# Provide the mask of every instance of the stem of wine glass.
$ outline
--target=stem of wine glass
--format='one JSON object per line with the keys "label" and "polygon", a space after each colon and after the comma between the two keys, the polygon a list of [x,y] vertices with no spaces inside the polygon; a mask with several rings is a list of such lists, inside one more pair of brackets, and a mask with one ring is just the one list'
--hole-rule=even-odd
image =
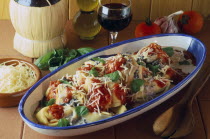
{"label": "stem of wine glass", "polygon": [[118,32],[110,32],[110,36],[111,40],[110,44],[111,44],[115,43],[118,35]]}

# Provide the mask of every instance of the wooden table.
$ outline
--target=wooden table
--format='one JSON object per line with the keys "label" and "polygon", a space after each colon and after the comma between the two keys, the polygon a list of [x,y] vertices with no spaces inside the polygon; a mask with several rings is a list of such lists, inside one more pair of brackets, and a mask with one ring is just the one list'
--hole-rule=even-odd
{"label": "wooden table", "polygon": [[[70,137],[68,138],[75,139],[128,139],[158,139],[160,138],[153,133],[152,129],[152,125],[155,118],[167,109],[177,103],[183,96],[184,92],[182,91],[168,101],[136,118],[130,120],[112,127],[96,132],[80,136]],[[0,108],[0,119],[1,123],[0,130],[0,139],[17,139],[21,138],[28,139],[34,138],[43,139],[51,138],[53,139],[57,139],[57,137],[52,137],[40,134],[34,131],[27,126],[22,120],[18,113],[17,106],[12,108]],[[0,23],[0,57],[16,57],[24,59],[28,61],[33,61],[33,59],[23,56],[15,50],[14,51],[13,46],[14,28],[9,20],[2,20]],[[94,40],[90,41],[81,41],[72,29],[70,20],[67,25],[66,29],[68,40],[67,47],[71,48],[88,47],[86,46],[98,48],[108,45],[109,40],[108,33],[103,29],[99,34]],[[185,139],[206,139],[207,137],[198,104],[199,101],[196,99],[193,105],[193,109],[195,117],[195,127],[192,133],[183,138]],[[206,44],[207,50],[210,49],[210,21],[206,22],[202,31],[194,36],[200,39]],[[119,33],[118,41],[134,38],[134,31],[135,27],[139,22],[134,20],[126,29]],[[210,77],[210,70],[207,65],[210,65],[210,56],[207,52],[207,58],[204,65],[199,74],[191,83],[195,84],[202,81],[198,80],[202,76]],[[205,88],[201,91],[208,92],[209,87]],[[196,91],[202,89],[198,85]],[[49,72],[42,72],[43,76]]]}

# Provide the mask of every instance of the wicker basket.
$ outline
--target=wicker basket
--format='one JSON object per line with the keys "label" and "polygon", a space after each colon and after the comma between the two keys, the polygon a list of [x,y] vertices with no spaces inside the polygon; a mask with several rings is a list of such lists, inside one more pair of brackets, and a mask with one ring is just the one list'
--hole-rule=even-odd
{"label": "wicker basket", "polygon": [[11,0],[10,3],[10,15],[12,23],[16,31],[16,32],[14,40],[14,48],[18,51],[24,55],[32,58],[36,58],[41,56],[49,51],[53,49],[62,48],[65,46],[66,42],[65,35],[64,31],[65,25],[68,19],[68,0],[61,0],[57,3],[56,4],[44,7],[32,7],[24,6],[19,4],[13,0]]}

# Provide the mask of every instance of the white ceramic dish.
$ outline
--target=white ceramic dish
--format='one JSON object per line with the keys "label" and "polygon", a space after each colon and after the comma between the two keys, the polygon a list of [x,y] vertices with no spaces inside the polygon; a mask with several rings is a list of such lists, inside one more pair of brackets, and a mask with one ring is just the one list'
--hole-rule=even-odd
{"label": "white ceramic dish", "polygon": [[[157,106],[171,97],[181,90],[184,87],[194,78],[202,66],[204,62],[206,54],[206,49],[203,43],[197,39],[191,36],[180,34],[159,34],[161,35],[156,35],[145,37],[128,40],[121,42],[105,47],[99,49],[71,61],[60,68],[54,71],[43,78],[37,83],[25,94],[20,103],[18,109],[21,116],[25,123],[34,130],[40,133],[53,136],[70,136],[79,135],[103,129],[117,124],[126,121],[143,113]],[[108,55],[125,52],[134,52],[145,46],[146,46],[153,42],[157,43],[162,46],[178,46],[186,49],[194,55],[196,59],[196,68],[183,80],[171,89],[150,101],[147,102],[122,114],[116,115],[110,118],[82,125],[63,127],[51,127],[37,124],[35,122],[33,114],[37,106],[39,101],[42,99],[50,81],[59,79],[60,78],[67,73],[70,74],[74,74],[76,69],[82,65],[86,61],[94,57],[104,55]]]}

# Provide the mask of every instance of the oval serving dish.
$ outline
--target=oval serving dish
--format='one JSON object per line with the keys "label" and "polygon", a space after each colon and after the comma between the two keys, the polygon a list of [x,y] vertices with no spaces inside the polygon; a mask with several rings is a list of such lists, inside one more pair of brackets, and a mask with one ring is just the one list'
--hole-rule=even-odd
{"label": "oval serving dish", "polygon": [[25,63],[35,71],[36,76],[36,80],[34,84],[33,84],[29,87],[23,90],[11,93],[1,93],[0,91],[0,107],[10,107],[17,106],[19,103],[22,97],[31,86],[33,85],[40,79],[41,75],[40,71],[37,66],[32,63],[21,59],[13,58],[0,58],[0,63],[7,62],[7,61],[16,60],[8,63],[6,64],[8,65],[15,64],[19,63],[17,61],[23,62]]}
{"label": "oval serving dish", "polygon": [[[139,38],[128,40],[107,46],[96,50],[90,53],[77,58],[64,65],[58,69],[49,74],[43,78],[38,82],[25,94],[20,103],[18,109],[21,116],[24,121],[29,127],[38,132],[44,134],[54,136],[73,136],[88,133],[106,128],[128,120],[141,114],[157,106],[171,97],[181,90],[184,87],[194,78],[202,66],[204,62],[206,54],[206,49],[203,43],[197,39],[191,36],[180,34],[162,34],[158,35],[155,35]],[[162,46],[176,46],[181,47],[189,51],[195,56],[196,60],[196,68],[183,80],[174,87],[166,92],[151,100],[135,108],[129,110],[121,114],[113,116],[113,117],[90,123],[86,124],[73,126],[63,127],[51,127],[38,124],[34,118],[34,112],[39,102],[43,97],[45,92],[48,87],[50,81],[59,79],[66,74],[73,75],[78,68],[86,61],[94,57],[105,55],[110,55],[118,53],[131,52],[135,52],[143,47],[148,45],[153,42],[157,43]]]}

